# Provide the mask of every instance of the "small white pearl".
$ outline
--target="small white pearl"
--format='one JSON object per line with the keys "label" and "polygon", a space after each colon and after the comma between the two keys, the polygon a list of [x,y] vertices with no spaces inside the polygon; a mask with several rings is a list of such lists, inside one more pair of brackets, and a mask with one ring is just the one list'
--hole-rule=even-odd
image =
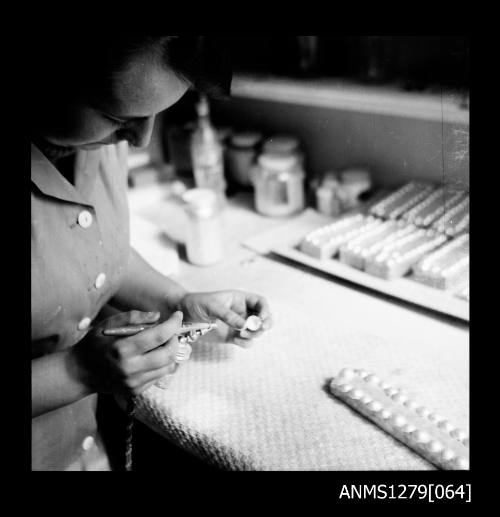
{"label": "small white pearl", "polygon": [[455,428],[456,427],[449,422],[450,421],[445,420],[441,420],[437,425],[444,430],[449,433],[451,433]]}
{"label": "small white pearl", "polygon": [[245,328],[251,331],[256,331],[258,330],[262,327],[263,321],[260,317],[254,315],[250,315],[246,320],[245,324]]}
{"label": "small white pearl", "polygon": [[384,391],[392,387],[390,384],[384,381],[382,381],[380,385],[380,386]]}
{"label": "small white pearl", "polygon": [[439,451],[443,450],[443,446],[440,441],[434,440],[428,444],[428,450],[434,453],[441,452]]}
{"label": "small white pearl", "polygon": [[411,424],[406,424],[402,429],[403,432],[408,434],[413,433],[416,429],[415,425]]}
{"label": "small white pearl", "polygon": [[465,458],[459,457],[457,458],[456,458],[454,462],[456,466],[459,470],[468,470],[469,468],[469,461]]}
{"label": "small white pearl", "polygon": [[403,427],[407,422],[406,418],[400,415],[397,415],[394,419],[394,424],[398,427]]}
{"label": "small white pearl", "polygon": [[353,369],[349,368],[344,368],[340,371],[339,376],[342,377],[348,380],[353,378],[355,375],[355,373]]}
{"label": "small white pearl", "polygon": [[372,402],[373,398],[371,396],[367,395],[366,394],[363,398],[362,396],[361,402],[362,402],[367,405],[368,404],[371,402]]}
{"label": "small white pearl", "polygon": [[364,394],[362,390],[358,389],[354,389],[350,394],[350,397],[353,399],[358,400],[362,398]]}
{"label": "small white pearl", "polygon": [[399,393],[399,390],[394,388],[390,388],[386,390],[386,394],[390,397],[392,398],[395,395]]}
{"label": "small white pearl", "polygon": [[379,412],[383,408],[382,404],[378,401],[375,400],[368,404],[368,409],[371,411],[375,412]]}
{"label": "small white pearl", "polygon": [[379,384],[380,382],[380,381],[379,377],[374,374],[371,374],[367,376],[365,380],[369,383],[375,385]]}
{"label": "small white pearl", "polygon": [[362,369],[358,369],[360,370],[357,370],[358,375],[363,379],[365,379],[369,374],[366,370]]}
{"label": "small white pearl", "polygon": [[460,441],[463,441],[467,436],[467,434],[463,431],[459,429],[454,429],[454,430],[450,432],[450,435]]}
{"label": "small white pearl", "polygon": [[344,385],[339,386],[339,388],[342,392],[347,393],[353,389],[353,386],[347,383],[343,384]]}
{"label": "small white pearl", "polygon": [[456,455],[455,454],[452,450],[448,449],[443,451],[442,456],[445,461],[450,461],[454,459]]}
{"label": "small white pearl", "polygon": [[381,413],[381,418],[385,420],[389,419],[392,415],[391,411],[387,410],[389,409],[384,409]]}
{"label": "small white pearl", "polygon": [[423,444],[429,442],[431,438],[428,432],[427,432],[423,430],[417,430],[415,433],[415,437],[416,441]]}

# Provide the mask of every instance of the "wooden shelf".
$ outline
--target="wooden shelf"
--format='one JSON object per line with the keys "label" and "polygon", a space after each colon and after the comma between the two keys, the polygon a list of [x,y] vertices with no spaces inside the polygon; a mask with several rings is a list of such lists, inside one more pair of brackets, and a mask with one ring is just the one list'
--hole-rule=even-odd
{"label": "wooden shelf", "polygon": [[237,74],[233,77],[232,96],[235,97],[296,104],[357,112],[378,114],[452,123],[469,124],[469,109],[461,107],[463,96],[456,92],[431,93],[427,92],[408,92],[392,85],[367,85],[339,79],[295,79]]}

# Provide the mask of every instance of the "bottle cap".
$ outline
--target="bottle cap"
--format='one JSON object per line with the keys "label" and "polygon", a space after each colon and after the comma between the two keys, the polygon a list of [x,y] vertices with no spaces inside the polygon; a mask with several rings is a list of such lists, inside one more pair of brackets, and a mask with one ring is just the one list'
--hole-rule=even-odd
{"label": "bottle cap", "polygon": [[271,153],[264,153],[259,156],[258,161],[259,165],[265,169],[269,169],[280,172],[285,171],[295,172],[294,168],[297,163],[297,157],[293,155],[286,155]]}
{"label": "bottle cap", "polygon": [[350,184],[354,183],[359,184],[371,184],[370,174],[367,170],[361,169],[356,169],[347,169],[341,172],[341,179],[344,184]]}
{"label": "bottle cap", "polygon": [[182,199],[186,205],[187,210],[195,214],[203,217],[207,217],[213,214],[217,208],[217,195],[213,190],[201,188],[188,189],[182,196]]}
{"label": "bottle cap", "polygon": [[337,173],[333,171],[328,171],[324,173],[321,183],[322,186],[329,187],[337,187],[339,184],[339,179]]}
{"label": "bottle cap", "polygon": [[200,117],[209,115],[209,106],[207,97],[205,95],[201,95],[199,101],[196,105],[196,109],[197,113]]}
{"label": "bottle cap", "polygon": [[269,153],[290,154],[298,151],[300,143],[298,139],[292,135],[284,135],[275,135],[267,139],[264,144],[263,148],[264,152]]}
{"label": "bottle cap", "polygon": [[246,131],[248,132],[243,132],[235,133],[231,138],[231,144],[236,147],[253,147],[261,140],[262,136],[260,133],[256,132]]}

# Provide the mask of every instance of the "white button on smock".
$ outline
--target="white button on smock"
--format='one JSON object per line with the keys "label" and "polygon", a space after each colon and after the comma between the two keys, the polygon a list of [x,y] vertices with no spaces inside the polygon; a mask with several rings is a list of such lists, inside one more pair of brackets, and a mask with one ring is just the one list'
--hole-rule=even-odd
{"label": "white button on smock", "polygon": [[104,273],[100,273],[97,277],[94,284],[95,286],[95,288],[100,289],[104,284],[106,280],[106,276]]}
{"label": "white button on smock", "polygon": [[78,214],[78,224],[83,228],[87,228],[91,226],[93,218],[92,219],[92,215],[88,210],[84,210]]}
{"label": "white button on smock", "polygon": [[91,320],[89,317],[85,317],[79,322],[77,327],[79,331],[80,330],[85,330],[90,326]]}
{"label": "white button on smock", "polygon": [[83,440],[82,444],[82,448],[86,451],[90,450],[94,445],[95,441],[95,440],[92,436],[88,436]]}

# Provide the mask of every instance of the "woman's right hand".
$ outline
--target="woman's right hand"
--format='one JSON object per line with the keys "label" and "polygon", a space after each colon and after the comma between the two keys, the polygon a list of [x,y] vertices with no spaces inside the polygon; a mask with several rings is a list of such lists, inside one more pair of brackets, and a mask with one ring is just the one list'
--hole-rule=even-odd
{"label": "woman's right hand", "polygon": [[135,335],[126,337],[107,336],[102,333],[105,329],[128,326],[128,325],[155,324],[160,317],[160,313],[132,311],[113,316],[105,320],[91,330],[72,350],[73,364],[79,378],[92,391],[125,395],[138,395],[166,375],[173,373],[176,367],[175,359],[179,346],[177,335],[181,327],[183,315],[180,311],[175,312],[165,321],[144,330]]}

